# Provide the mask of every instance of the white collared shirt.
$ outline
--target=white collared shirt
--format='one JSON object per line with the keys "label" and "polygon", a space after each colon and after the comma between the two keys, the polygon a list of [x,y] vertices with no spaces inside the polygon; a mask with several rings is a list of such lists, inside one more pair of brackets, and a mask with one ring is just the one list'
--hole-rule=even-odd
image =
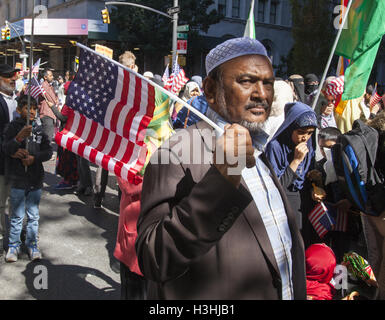
{"label": "white collared shirt", "polygon": [[[264,132],[256,136],[252,137],[255,150],[256,167],[250,168],[244,168],[242,172],[242,176],[249,189],[252,196],[261,216],[273,250],[282,281],[282,300],[294,300],[292,276],[292,258],[291,254],[292,242],[291,234],[284,205],[278,189],[275,184],[270,171],[260,157],[265,144],[267,140],[267,136]],[[209,107],[206,113],[207,117],[223,129],[227,122]],[[223,133],[216,130],[218,138]]]}
{"label": "white collared shirt", "polygon": [[14,118],[18,117],[17,116],[16,106],[17,108],[16,95],[10,96],[2,92],[0,92],[2,95],[7,104],[8,108],[10,123]]}

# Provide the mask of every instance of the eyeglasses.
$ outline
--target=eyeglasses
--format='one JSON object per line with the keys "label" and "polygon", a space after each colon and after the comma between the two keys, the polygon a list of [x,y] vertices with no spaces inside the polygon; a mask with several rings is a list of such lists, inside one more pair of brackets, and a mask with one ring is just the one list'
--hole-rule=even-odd
{"label": "eyeglasses", "polygon": [[11,78],[18,74],[18,72],[11,72],[13,73],[0,74],[1,77],[6,78]]}

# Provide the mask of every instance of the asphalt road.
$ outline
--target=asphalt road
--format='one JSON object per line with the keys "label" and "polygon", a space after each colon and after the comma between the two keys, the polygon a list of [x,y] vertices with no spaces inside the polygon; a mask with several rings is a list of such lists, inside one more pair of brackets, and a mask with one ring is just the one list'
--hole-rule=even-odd
{"label": "asphalt road", "polygon": [[[116,300],[120,299],[120,285],[119,264],[113,256],[119,215],[118,190],[115,177],[110,174],[104,203],[102,209],[93,209],[92,197],[78,196],[71,191],[57,191],[52,187],[62,179],[54,174],[55,166],[55,161],[51,160],[44,164],[46,173],[44,186],[40,206],[39,245],[44,259],[37,262],[31,262],[24,251],[16,263],[5,263],[4,257],[0,257],[0,299],[6,300],[23,299],[69,299]],[[92,166],[93,178],[95,174],[96,167]]]}

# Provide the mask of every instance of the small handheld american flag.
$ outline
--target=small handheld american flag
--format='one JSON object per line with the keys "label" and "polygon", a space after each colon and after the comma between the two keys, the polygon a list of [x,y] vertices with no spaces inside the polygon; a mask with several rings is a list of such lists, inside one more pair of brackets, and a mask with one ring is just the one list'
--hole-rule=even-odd
{"label": "small handheld american flag", "polygon": [[43,88],[35,77],[34,76],[28,85],[27,84],[26,94],[28,94],[29,89],[30,91],[30,95],[37,100],[40,95],[42,95],[44,96],[46,92],[45,92],[44,88]]}
{"label": "small handheld american flag", "polygon": [[162,77],[162,80],[164,84],[166,84],[169,78],[169,64],[167,64],[166,68]]}
{"label": "small handheld american flag", "polygon": [[381,98],[382,98],[377,92],[377,82],[374,89],[374,90],[370,99],[370,103],[369,101],[370,107],[374,107],[379,101],[380,103]]}
{"label": "small handheld american flag", "polygon": [[326,94],[329,95],[336,97],[337,97],[343,94],[344,90],[344,76],[340,76],[333,80],[332,80],[326,88]]}
{"label": "small handheld american flag", "polygon": [[188,82],[189,78],[186,77],[183,68],[180,67],[178,63],[178,58],[176,57],[171,76],[168,78],[167,83],[165,87],[166,89],[175,94],[176,94],[182,89],[184,85]]}
{"label": "small handheld american flag", "polygon": [[308,217],[312,225],[319,236],[321,238],[323,238],[327,233],[329,231],[333,230],[335,223],[333,217],[329,214],[329,210],[323,202],[319,202],[309,214]]}

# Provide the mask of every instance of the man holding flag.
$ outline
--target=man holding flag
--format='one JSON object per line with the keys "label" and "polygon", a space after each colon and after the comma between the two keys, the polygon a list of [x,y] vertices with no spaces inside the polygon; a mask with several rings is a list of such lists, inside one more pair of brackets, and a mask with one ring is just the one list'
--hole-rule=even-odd
{"label": "man holding flag", "polygon": [[44,72],[44,81],[41,85],[41,88],[45,93],[44,97],[39,104],[38,109],[39,107],[39,113],[43,128],[44,133],[47,135],[50,141],[53,139],[55,126],[56,118],[50,106],[51,105],[59,105],[59,100],[52,85],[53,78],[53,74],[51,70],[46,69]]}
{"label": "man holding flag", "polygon": [[[262,150],[266,135],[261,128],[269,116],[274,94],[274,78],[272,66],[265,49],[259,41],[246,37],[229,40],[212,49],[206,58],[207,77],[204,81],[203,87],[209,107],[206,115],[218,128],[214,131],[206,122],[201,121],[175,134],[156,151],[146,169],[144,177],[136,247],[140,268],[149,283],[148,299],[265,299],[278,300],[306,299],[306,290],[303,242],[285,194]],[[234,162],[230,159],[230,155],[238,155]]]}
{"label": "man holding flag", "polygon": [[[16,69],[6,64],[0,64],[0,137],[0,146],[2,142],[2,133],[8,123],[10,123],[17,114],[16,110],[17,104],[14,93],[16,86],[16,81],[18,77],[18,73],[19,69]],[[0,257],[6,248],[6,215],[8,215],[9,186],[5,180],[5,156],[2,152],[0,147]]]}

